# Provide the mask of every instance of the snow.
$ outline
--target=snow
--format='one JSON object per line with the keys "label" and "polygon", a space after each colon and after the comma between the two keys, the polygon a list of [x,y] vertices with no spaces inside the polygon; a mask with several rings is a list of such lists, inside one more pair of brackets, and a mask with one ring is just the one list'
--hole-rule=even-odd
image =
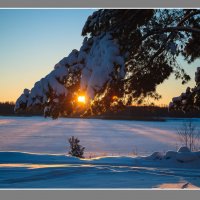
{"label": "snow", "polygon": [[16,103],[15,107],[15,111],[20,108],[20,107],[22,104],[26,104],[28,101],[28,99],[30,92],[28,89],[24,89],[24,91],[22,95],[21,95]]}
{"label": "snow", "polygon": [[[104,84],[110,80],[111,80],[111,74],[114,70],[114,68],[115,64],[119,65],[122,72],[124,69],[124,60],[122,56],[120,56],[119,47],[119,45],[113,40],[111,34],[109,33],[104,34],[106,35],[103,34],[97,37],[93,37],[93,44],[91,48],[89,53],[86,58],[86,65],[82,72],[81,85],[81,89],[86,91],[89,97],[93,99],[95,94],[96,93],[93,92],[98,91],[102,88]],[[125,75],[121,72],[122,76],[124,76]]]}
{"label": "snow", "polygon": [[67,88],[62,84],[58,82],[58,80],[63,81],[64,77],[67,76],[68,73],[66,68],[62,66],[58,67],[56,67],[53,71],[44,78],[43,78],[39,81],[35,83],[34,87],[31,90],[29,94],[26,89],[25,91],[24,89],[24,93],[20,96],[16,102],[15,111],[16,111],[21,108],[21,104],[25,104],[28,108],[29,107],[36,104],[43,104],[47,103],[49,97],[50,91],[50,89],[52,89],[54,93],[54,95],[58,97],[63,95],[66,96],[67,94]]}
{"label": "snow", "polygon": [[[51,93],[57,97],[61,96],[64,97],[68,95],[68,89],[66,84],[70,72],[76,72],[81,70],[80,84],[80,88],[87,96],[89,98],[93,99],[96,93],[107,83],[112,80],[114,73],[120,78],[124,78],[125,74],[124,61],[125,63],[124,57],[120,53],[120,49],[117,40],[114,40],[111,33],[105,33],[100,35],[89,38],[89,40],[86,36],[79,51],[75,49],[66,57],[62,59],[55,65],[53,70],[45,77],[40,80],[41,81],[36,82],[34,86],[28,94],[23,93],[17,100],[15,110],[20,110],[20,108],[29,107],[36,104],[45,104],[49,103],[52,97]],[[116,66],[118,68],[116,71]]]}
{"label": "snow", "polygon": [[190,152],[189,148],[184,146],[182,147],[180,147],[178,151],[179,152]]}
{"label": "snow", "polygon": [[56,96],[65,95],[66,97],[67,93],[67,89],[54,78],[50,77],[47,79],[49,79],[48,81],[49,85],[56,95]]}
{"label": "snow", "polygon": [[181,169],[181,162],[178,167],[174,161],[166,160],[155,160],[149,157],[106,157],[94,159],[80,159],[68,156],[60,155],[45,155],[14,152],[0,152],[0,188],[107,188],[169,188],[173,186],[175,188],[188,188],[189,186],[193,188],[199,188],[200,184],[199,172],[200,162],[192,162],[193,169],[188,168],[185,164]]}
{"label": "snow", "polygon": [[175,97],[171,100],[174,101],[172,102],[181,101],[181,96],[177,96],[179,97]]}
{"label": "snow", "polygon": [[200,154],[200,152],[188,152],[186,153],[177,153],[176,156],[176,160],[180,162],[189,162],[199,160],[200,156],[199,158]]}
{"label": "snow", "polygon": [[169,103],[169,110],[177,109],[186,111],[189,110],[195,109],[199,109],[199,104],[197,99],[198,99],[199,94],[200,90],[199,91],[200,85],[200,67],[197,67],[197,69],[195,73],[195,78],[196,86],[192,89],[189,87],[187,87],[186,92],[181,94],[180,96],[172,98],[172,102]]}
{"label": "snow", "polygon": [[[86,147],[86,154],[115,155],[127,155],[135,153],[142,155],[146,155],[158,151],[166,152],[168,150],[176,150],[176,146],[179,145],[176,133],[177,129],[181,127],[184,120],[170,120],[170,119],[165,122],[153,122],[137,121],[115,120],[80,119],[61,118],[54,120],[42,117],[0,117],[0,151],[22,151],[36,153],[65,153],[67,150],[67,139],[72,136],[78,137],[82,146]],[[199,119],[194,119],[192,120],[198,131],[200,128]],[[45,110],[49,110],[48,106]]]}
{"label": "snow", "polygon": [[[182,147],[176,151],[176,129],[182,125],[183,119],[169,119],[165,122],[152,122],[112,120],[82,119],[64,119],[52,120],[39,117],[0,117],[0,188],[200,188],[200,152],[190,152],[188,148]],[[68,156],[67,139],[74,135],[80,139],[80,144],[86,147],[85,153],[86,159],[81,159]],[[193,122],[198,129],[200,128],[199,119],[193,119]],[[137,149],[137,156],[132,151]]]}
{"label": "snow", "polygon": [[62,82],[64,79],[68,74],[67,68],[65,66],[61,66],[55,69],[57,70],[54,70],[54,74],[57,79]]}
{"label": "snow", "polygon": [[[179,152],[172,151],[168,151],[166,154],[166,155],[161,156],[161,160],[163,158],[168,159],[172,159],[174,161],[184,163],[190,163],[192,161],[199,161],[200,157],[200,153],[199,151],[197,152],[192,152],[186,147],[182,147],[177,151]],[[197,166],[196,166],[197,168],[199,167]]]}

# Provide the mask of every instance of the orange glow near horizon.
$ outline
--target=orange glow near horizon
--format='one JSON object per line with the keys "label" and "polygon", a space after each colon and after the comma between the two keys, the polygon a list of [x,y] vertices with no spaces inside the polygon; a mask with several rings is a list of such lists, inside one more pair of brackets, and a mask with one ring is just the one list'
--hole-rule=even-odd
{"label": "orange glow near horizon", "polygon": [[85,105],[85,96],[78,96],[78,102],[80,103],[84,103]]}

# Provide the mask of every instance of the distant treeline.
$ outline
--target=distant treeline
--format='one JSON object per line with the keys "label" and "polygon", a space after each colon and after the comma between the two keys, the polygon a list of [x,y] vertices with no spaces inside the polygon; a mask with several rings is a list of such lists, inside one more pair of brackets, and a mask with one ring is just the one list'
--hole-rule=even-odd
{"label": "distant treeline", "polygon": [[111,119],[125,119],[144,120],[162,120],[162,118],[172,117],[173,118],[200,118],[200,111],[196,111],[184,113],[183,111],[168,111],[168,107],[167,106],[163,107],[155,106],[150,105],[152,106],[129,106],[122,110],[114,113],[109,112],[105,114],[104,113],[104,118]]}
{"label": "distant treeline", "polygon": [[29,111],[25,111],[17,113],[14,112],[15,103],[13,102],[0,102],[0,115],[7,116],[35,116],[39,115],[37,116],[43,115],[43,113],[40,109],[36,108],[33,110]]}
{"label": "distant treeline", "polygon": [[10,115],[14,114],[14,103],[12,102],[0,102],[0,115]]}
{"label": "distant treeline", "polygon": [[[193,117],[200,118],[200,112],[195,111],[191,112],[185,113],[181,111],[171,111],[169,112],[167,107],[151,106],[129,106],[124,109],[114,113],[112,112],[108,112],[100,116],[95,117],[94,115],[92,118],[114,119],[124,119],[145,120],[158,120],[166,117],[181,118],[188,118]],[[14,112],[14,106],[15,106],[14,102],[0,102],[0,115],[4,115],[10,116],[8,115],[19,116],[41,116],[43,115],[43,111],[41,109],[37,108],[33,109],[29,111],[25,111],[17,113]]]}

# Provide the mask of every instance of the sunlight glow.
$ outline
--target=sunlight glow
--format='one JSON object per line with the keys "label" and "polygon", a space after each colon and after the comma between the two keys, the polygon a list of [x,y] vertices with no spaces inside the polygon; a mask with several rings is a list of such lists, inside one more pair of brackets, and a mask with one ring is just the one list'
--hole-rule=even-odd
{"label": "sunlight glow", "polygon": [[113,96],[112,98],[113,100],[117,100],[119,98],[117,96]]}
{"label": "sunlight glow", "polygon": [[78,102],[83,103],[85,103],[85,96],[78,96]]}

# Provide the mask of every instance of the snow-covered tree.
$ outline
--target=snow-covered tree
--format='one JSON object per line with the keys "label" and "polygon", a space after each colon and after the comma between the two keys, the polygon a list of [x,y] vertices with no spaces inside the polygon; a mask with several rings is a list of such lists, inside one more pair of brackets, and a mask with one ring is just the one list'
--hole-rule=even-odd
{"label": "snow-covered tree", "polygon": [[196,72],[195,74],[195,78],[196,86],[193,88],[188,87],[186,90],[186,92],[183,92],[180,96],[176,97],[173,98],[169,105],[169,109],[172,110],[183,110],[184,112],[189,111],[196,110],[200,110],[200,67],[198,67]]}
{"label": "snow-covered tree", "polygon": [[160,95],[156,93],[156,87],[169,77],[173,72],[177,78],[181,78],[184,85],[190,78],[176,61],[177,57],[181,54],[190,63],[200,56],[199,50],[200,42],[200,29],[199,25],[200,19],[200,10],[196,9],[190,9],[186,10],[180,9],[164,9],[160,10],[146,9],[133,9],[129,10],[123,9],[108,9],[95,11],[87,20],[83,28],[82,33],[84,37],[83,43],[80,50],[74,50],[66,57],[56,64],[53,70],[48,75],[37,82],[31,90],[25,89],[23,94],[19,98],[16,103],[15,110],[25,109],[29,109],[35,106],[41,106],[44,110],[45,116],[50,116],[56,119],[59,115],[66,114],[70,114],[76,111],[78,105],[76,97],[80,94],[84,94],[87,98],[87,106],[85,106],[86,114],[98,114],[110,110],[115,110],[121,108],[125,105],[129,105],[134,102],[141,103],[147,97],[159,99]]}

